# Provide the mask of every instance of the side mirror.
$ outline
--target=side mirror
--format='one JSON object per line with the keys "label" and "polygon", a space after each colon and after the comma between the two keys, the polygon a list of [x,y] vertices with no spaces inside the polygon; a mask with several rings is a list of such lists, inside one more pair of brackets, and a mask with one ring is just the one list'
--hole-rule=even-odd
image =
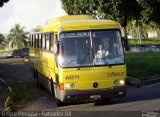
{"label": "side mirror", "polygon": [[125,51],[129,51],[129,46],[127,37],[122,37],[123,47],[124,45]]}

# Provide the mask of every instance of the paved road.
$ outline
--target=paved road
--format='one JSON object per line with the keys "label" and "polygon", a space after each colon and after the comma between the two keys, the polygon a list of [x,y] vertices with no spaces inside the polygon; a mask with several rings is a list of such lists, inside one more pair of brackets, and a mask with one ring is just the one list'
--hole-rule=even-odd
{"label": "paved road", "polygon": [[[80,117],[81,116],[88,116],[86,115],[93,116],[99,116],[97,117],[103,116],[101,117],[109,116],[113,116],[122,117],[120,116],[127,117],[142,117],[142,116],[146,117],[145,114],[149,111],[148,116],[150,112],[150,116],[147,117],[149,117],[152,115],[157,115],[154,117],[160,117],[160,87],[160,83],[150,85],[141,87],[142,88],[129,89],[127,96],[127,97],[119,99],[112,100],[108,102],[95,102],[69,106],[61,107],[55,109],[51,109],[47,111],[58,110],[78,111],[87,111],[85,112],[80,112],[74,113],[72,114]],[[154,113],[158,111],[159,111],[159,113]]]}
{"label": "paved road", "polygon": [[[128,87],[128,92],[127,97],[118,99],[116,99],[106,102],[91,102],[80,104],[75,104],[67,105],[63,107],[57,107],[54,99],[47,90],[41,91],[38,89],[36,90],[41,92],[41,93],[37,99],[32,101],[32,102],[26,104],[25,108],[19,109],[22,111],[72,111],[71,115],[80,117],[83,116],[93,116],[104,117],[108,116],[121,117],[121,116],[126,117],[146,117],[150,114],[151,115],[147,117],[153,116],[151,117],[160,117],[160,113],[155,113],[158,111],[160,112],[160,83],[155,83],[155,84],[144,86],[140,88],[138,88]],[[5,67],[3,69],[1,65],[1,69],[14,72],[16,71],[21,71],[21,74],[20,72],[16,72],[16,74],[14,74],[14,77],[17,76],[19,80],[26,81],[26,78],[28,78],[28,81],[33,82],[33,81],[29,72],[28,66],[25,64],[20,63],[20,67],[18,62],[13,64],[6,68],[7,64],[3,66]],[[9,61],[10,65],[13,62]]]}

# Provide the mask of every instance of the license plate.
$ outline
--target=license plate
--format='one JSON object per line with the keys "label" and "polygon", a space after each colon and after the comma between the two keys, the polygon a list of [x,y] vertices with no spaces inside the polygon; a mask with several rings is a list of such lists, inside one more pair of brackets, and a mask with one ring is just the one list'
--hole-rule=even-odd
{"label": "license plate", "polygon": [[91,94],[90,99],[100,99],[101,97],[101,95],[92,95]]}

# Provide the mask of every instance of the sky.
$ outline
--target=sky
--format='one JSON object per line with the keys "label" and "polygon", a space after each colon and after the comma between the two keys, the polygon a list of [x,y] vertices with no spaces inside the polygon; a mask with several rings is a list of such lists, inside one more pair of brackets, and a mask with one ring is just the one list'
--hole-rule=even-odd
{"label": "sky", "polygon": [[9,0],[9,2],[3,5],[5,6],[1,7],[0,8],[0,33],[2,33],[7,34],[12,27],[17,23],[21,24],[21,26],[24,26],[26,31],[30,31],[32,29],[37,26],[41,26],[45,25],[46,21],[49,19],[55,18],[61,16],[66,15],[65,11],[62,8],[61,4],[61,0]]}

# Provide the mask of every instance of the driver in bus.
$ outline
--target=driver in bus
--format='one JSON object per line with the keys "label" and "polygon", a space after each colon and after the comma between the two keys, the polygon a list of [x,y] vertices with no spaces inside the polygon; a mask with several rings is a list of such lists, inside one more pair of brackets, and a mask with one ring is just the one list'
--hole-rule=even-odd
{"label": "driver in bus", "polygon": [[105,50],[103,45],[101,43],[99,46],[99,51],[98,49],[96,58],[102,58],[100,59],[107,57],[109,55],[109,51]]}
{"label": "driver in bus", "polygon": [[99,45],[99,50],[97,51],[96,58],[102,58],[100,59],[105,58],[109,55],[109,46],[108,39],[102,39],[102,44]]}

